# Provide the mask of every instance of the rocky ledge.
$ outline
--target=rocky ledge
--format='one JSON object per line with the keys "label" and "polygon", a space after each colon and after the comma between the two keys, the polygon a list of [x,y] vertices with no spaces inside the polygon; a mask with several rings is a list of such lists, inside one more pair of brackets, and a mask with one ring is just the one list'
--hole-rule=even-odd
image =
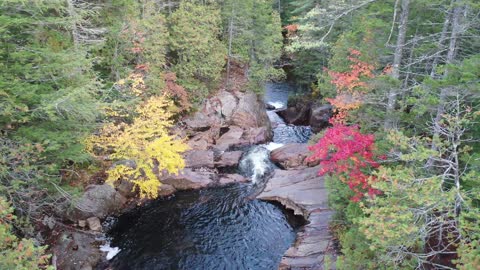
{"label": "rocky ledge", "polygon": [[[281,261],[279,268],[283,270],[310,269],[324,269],[324,261],[326,256],[334,256],[335,252],[333,248],[332,238],[328,227],[330,219],[333,213],[328,207],[327,200],[328,196],[323,177],[318,176],[319,166],[311,167],[307,167],[301,162],[295,162],[300,166],[286,170],[275,169],[273,176],[269,179],[264,191],[257,196],[258,199],[278,202],[288,209],[293,210],[294,214],[302,216],[308,223],[299,230],[294,245],[286,251]],[[294,153],[296,157],[306,155],[304,154]],[[277,152],[283,152],[280,148]],[[285,148],[292,147],[287,145]]]}

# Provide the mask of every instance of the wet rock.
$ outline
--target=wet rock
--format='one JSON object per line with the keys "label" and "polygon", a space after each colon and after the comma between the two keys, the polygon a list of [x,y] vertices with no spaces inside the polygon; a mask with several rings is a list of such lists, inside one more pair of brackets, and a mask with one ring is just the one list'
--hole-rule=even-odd
{"label": "wet rock", "polygon": [[297,104],[297,105],[293,107],[289,107],[286,109],[278,111],[277,113],[280,117],[284,119],[287,124],[300,125],[309,125],[310,116],[311,110],[311,104],[306,103],[308,104]]}
{"label": "wet rock", "polygon": [[206,187],[213,182],[214,176],[214,172],[204,171],[194,171],[188,168],[181,171],[178,175],[166,173],[160,177],[160,181],[164,184],[168,184],[177,190],[186,190],[197,189]]}
{"label": "wet rock", "polygon": [[232,151],[230,152],[225,152],[221,154],[220,159],[214,164],[218,167],[232,167],[237,166],[240,161],[241,157],[242,157],[243,153],[242,151]]}
{"label": "wet rock", "polygon": [[171,185],[162,183],[158,189],[158,196],[161,197],[167,197],[175,193],[176,191],[176,189]]}
{"label": "wet rock", "polygon": [[108,215],[120,210],[126,201],[126,198],[118,192],[111,186],[107,183],[102,185],[91,185],[87,187],[83,195],[78,199],[74,205],[74,208],[67,212],[67,218],[73,221],[84,219],[94,216],[100,218],[104,218]]}
{"label": "wet rock", "polygon": [[243,176],[239,174],[228,174],[220,176],[219,183],[219,184],[224,185],[234,183],[244,183],[249,181],[248,179]]}
{"label": "wet rock", "polygon": [[318,105],[314,105],[311,109],[311,112],[309,121],[309,125],[311,126],[313,132],[317,133],[330,125],[329,120],[332,116],[333,114],[333,110],[331,105],[329,104],[323,104]]}
{"label": "wet rock", "polygon": [[209,168],[213,168],[214,166],[214,156],[213,151],[205,150],[192,150],[194,151],[189,151],[185,153],[185,157],[186,167],[189,168],[200,168],[204,167]]}
{"label": "wet rock", "polygon": [[323,269],[323,264],[324,256],[329,256],[334,255],[334,251],[332,247],[332,237],[328,229],[328,224],[333,212],[328,209],[328,196],[323,177],[318,176],[318,171],[321,167],[317,166],[298,170],[275,170],[274,175],[268,182],[263,192],[257,196],[259,199],[279,202],[287,208],[293,210],[296,215],[300,215],[307,221],[307,225],[300,229],[297,234],[297,238],[293,246],[286,251],[281,261],[279,269]]}
{"label": "wet rock", "polygon": [[265,103],[265,106],[267,110],[275,110],[276,108],[276,107],[268,103]]}
{"label": "wet rock", "polygon": [[308,149],[308,144],[294,143],[292,144],[288,144],[283,146],[276,149],[271,152],[270,157],[273,162],[277,164],[281,167],[285,169],[297,168],[302,166],[306,166],[305,158],[311,154]]}
{"label": "wet rock", "polygon": [[86,221],[90,230],[99,232],[102,231],[102,226],[100,221],[99,218],[95,217],[91,217],[86,220]]}
{"label": "wet rock", "polygon": [[52,249],[55,259],[55,265],[56,269],[69,270],[93,269],[101,260],[103,256],[101,251],[98,248],[98,242],[96,238],[99,234],[79,231],[72,232],[67,231],[60,234]]}

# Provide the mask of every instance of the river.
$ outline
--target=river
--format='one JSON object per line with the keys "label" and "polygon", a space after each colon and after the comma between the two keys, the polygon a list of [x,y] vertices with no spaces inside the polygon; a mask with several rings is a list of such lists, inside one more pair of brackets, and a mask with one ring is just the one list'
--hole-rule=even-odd
{"label": "river", "polygon": [[[111,268],[121,270],[133,269],[137,270],[172,269],[277,269],[283,254],[292,244],[295,239],[295,220],[292,215],[277,205],[251,198],[261,191],[274,166],[269,159],[269,151],[286,143],[307,141],[311,132],[309,127],[288,126],[273,110],[267,112],[274,128],[274,141],[265,145],[253,146],[246,150],[239,165],[238,172],[252,179],[252,183],[234,184],[223,187],[177,193],[172,198],[156,200],[121,216],[116,220],[108,234],[111,239],[111,245],[120,248],[120,252],[111,261]],[[294,89],[291,85],[284,83],[272,83],[266,85],[265,101],[280,109],[286,107],[288,96]]]}

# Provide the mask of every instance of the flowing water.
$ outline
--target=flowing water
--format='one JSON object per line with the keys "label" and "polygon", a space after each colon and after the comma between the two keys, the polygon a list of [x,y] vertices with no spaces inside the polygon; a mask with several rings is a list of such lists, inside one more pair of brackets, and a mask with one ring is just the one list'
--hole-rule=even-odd
{"label": "flowing water", "polygon": [[[238,172],[252,179],[252,183],[242,184],[234,184],[224,187],[176,193],[173,198],[158,200],[120,216],[111,229],[109,235],[112,240],[111,245],[117,247],[121,250],[113,259],[110,266],[113,269],[153,270],[158,269],[277,269],[283,254],[292,244],[295,239],[295,231],[291,224],[293,220],[284,210],[276,205],[258,200],[251,199],[263,189],[266,177],[273,171],[274,166],[269,159],[269,151],[288,142],[305,142],[311,134],[308,127],[287,126],[272,110],[268,114],[274,125],[274,141],[267,145],[254,146],[246,151],[239,165]],[[286,84],[268,84],[266,91],[265,100],[279,108],[285,107],[291,87]]]}

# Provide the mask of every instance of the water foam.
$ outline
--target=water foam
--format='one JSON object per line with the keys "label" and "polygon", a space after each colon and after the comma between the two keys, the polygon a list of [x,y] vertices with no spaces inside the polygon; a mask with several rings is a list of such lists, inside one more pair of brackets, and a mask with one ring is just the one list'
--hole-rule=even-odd
{"label": "water foam", "polygon": [[269,159],[269,150],[265,147],[261,146],[257,146],[250,149],[240,163],[240,168],[244,173],[252,177],[252,182],[255,183],[263,178],[266,174],[272,170],[272,165]]}
{"label": "water foam", "polygon": [[275,107],[275,109],[281,109],[285,107],[285,104],[283,102],[279,101],[272,101],[274,102],[269,102],[267,103]]}
{"label": "water foam", "polygon": [[107,244],[102,245],[99,247],[101,251],[106,252],[107,252],[106,259],[109,260],[110,260],[118,254],[121,250],[120,248],[116,247],[111,247],[109,242],[105,243]]}
{"label": "water foam", "polygon": [[265,147],[267,150],[272,151],[285,145],[281,143],[269,142],[271,143],[266,144]]}

